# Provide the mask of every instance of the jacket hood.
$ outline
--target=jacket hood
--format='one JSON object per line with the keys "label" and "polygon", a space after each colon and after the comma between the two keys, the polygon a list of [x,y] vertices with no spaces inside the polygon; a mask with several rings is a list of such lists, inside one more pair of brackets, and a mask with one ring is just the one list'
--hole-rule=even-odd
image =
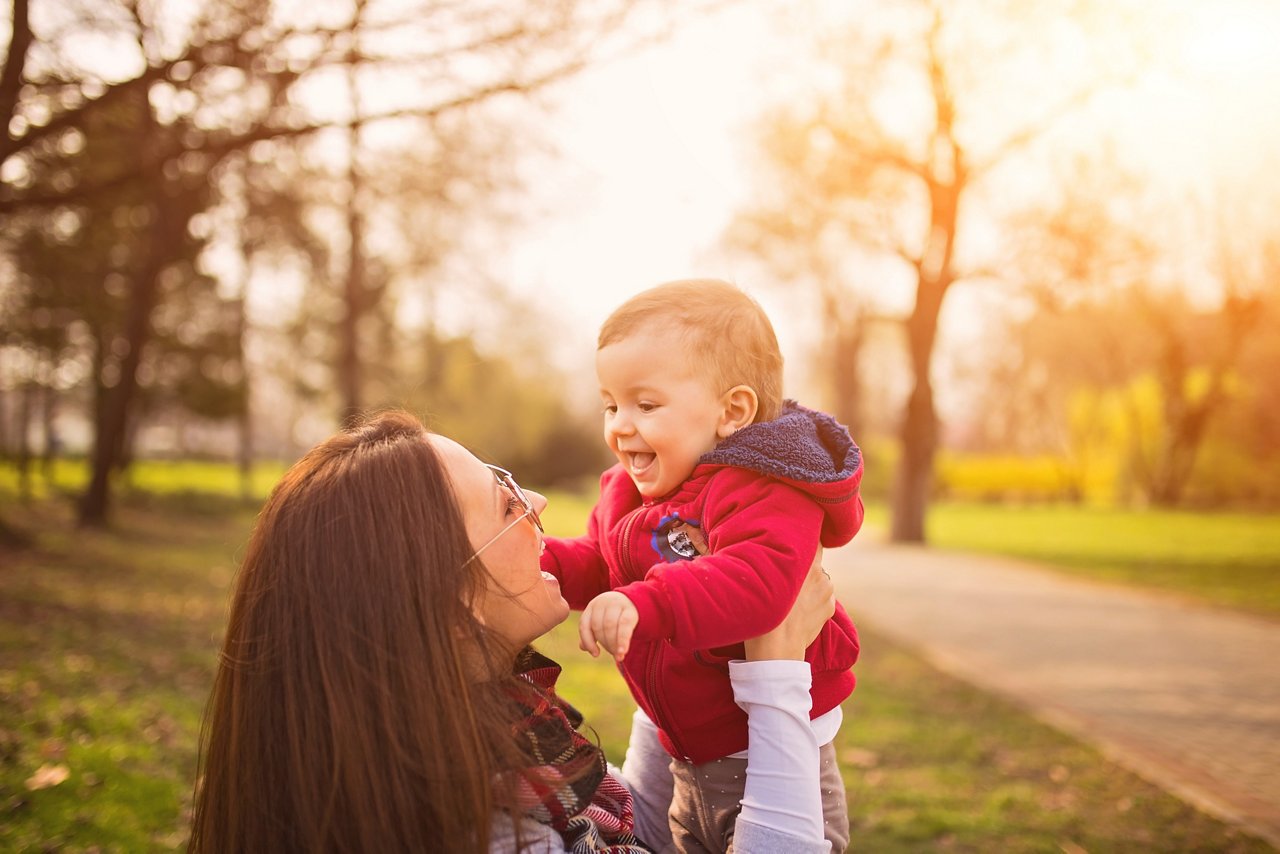
{"label": "jacket hood", "polygon": [[852,536],[861,525],[863,510],[858,490],[863,468],[861,453],[846,428],[830,415],[804,407],[793,400],[786,400],[780,415],[773,420],[751,424],[724,440],[699,460],[699,465],[732,466],[781,480],[809,494],[823,506],[827,516],[824,526],[824,545]]}
{"label": "jacket hood", "polygon": [[785,400],[781,414],[776,419],[751,424],[728,437],[700,459],[698,463],[734,466],[781,479],[803,483],[825,484],[848,480],[862,468],[861,454],[845,427],[829,415],[801,406],[793,400]]}

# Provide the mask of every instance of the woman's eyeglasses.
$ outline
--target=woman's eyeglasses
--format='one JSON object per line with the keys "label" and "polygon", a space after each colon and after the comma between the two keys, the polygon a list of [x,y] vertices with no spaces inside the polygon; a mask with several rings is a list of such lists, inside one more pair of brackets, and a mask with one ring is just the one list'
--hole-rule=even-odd
{"label": "woman's eyeglasses", "polygon": [[522,514],[476,550],[474,554],[463,564],[464,566],[477,558],[487,548],[526,518],[531,518],[539,532],[544,532],[544,528],[536,511],[531,501],[518,484],[510,472],[497,466],[485,464],[488,469],[492,472],[499,485],[511,493],[524,510]]}

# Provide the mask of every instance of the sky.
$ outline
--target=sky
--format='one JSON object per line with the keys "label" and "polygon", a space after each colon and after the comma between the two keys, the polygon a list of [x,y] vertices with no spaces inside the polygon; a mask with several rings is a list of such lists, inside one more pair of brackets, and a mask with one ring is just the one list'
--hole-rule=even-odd
{"label": "sky", "polygon": [[[796,89],[816,34],[861,4],[743,0],[713,15],[687,17],[671,40],[630,57],[594,67],[549,92],[545,131],[560,154],[529,187],[538,216],[514,232],[496,272],[516,292],[553,311],[558,326],[551,358],[562,367],[590,369],[595,330],[610,310],[631,294],[670,279],[709,274],[736,281],[761,302],[774,321],[789,366],[801,370],[803,350],[812,337],[814,320],[773,283],[752,280],[761,274],[714,252],[721,233],[750,190],[750,124],[763,108]],[[1162,75],[1152,75],[1134,90],[1097,104],[1095,115],[1128,158],[1172,180],[1181,175],[1191,193],[1213,163],[1247,172],[1270,159],[1280,136],[1280,68],[1273,46],[1280,37],[1280,4],[1270,0],[1165,0],[1187,13],[1187,30],[1158,43],[1162,58],[1191,67],[1206,87],[1194,92]],[[953,345],[990,334],[985,321],[993,297],[953,288],[943,320]],[[910,288],[889,286],[896,311],[910,308]],[[1063,133],[1093,134],[1085,125],[1074,131],[1068,126]]]}
{"label": "sky", "polygon": [[[691,17],[668,43],[593,68],[549,93],[548,135],[560,156],[530,189],[540,215],[513,234],[510,252],[501,265],[501,274],[513,290],[544,304],[554,301],[556,317],[566,331],[557,341],[556,361],[565,366],[593,356],[595,331],[610,311],[630,295],[667,280],[703,275],[734,279],[775,315],[786,313],[777,292],[739,277],[741,271],[710,258],[720,235],[749,190],[745,134],[768,92],[765,70],[785,52],[789,40],[776,36],[778,2],[749,2],[703,17]],[[788,324],[777,323],[780,337],[791,333]]]}

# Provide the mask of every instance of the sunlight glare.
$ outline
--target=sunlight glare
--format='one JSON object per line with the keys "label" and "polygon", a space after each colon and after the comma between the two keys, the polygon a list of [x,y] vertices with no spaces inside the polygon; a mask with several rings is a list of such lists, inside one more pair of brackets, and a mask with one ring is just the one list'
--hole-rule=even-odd
{"label": "sunlight glare", "polygon": [[[1274,5],[1251,4],[1225,10],[1217,6],[1199,16],[1195,30],[1196,34],[1184,47],[1183,56],[1188,67],[1211,79],[1237,83],[1262,83],[1267,75],[1276,71],[1276,63],[1272,48],[1280,31],[1280,17]],[[1276,80],[1272,77],[1269,84],[1274,87]]]}

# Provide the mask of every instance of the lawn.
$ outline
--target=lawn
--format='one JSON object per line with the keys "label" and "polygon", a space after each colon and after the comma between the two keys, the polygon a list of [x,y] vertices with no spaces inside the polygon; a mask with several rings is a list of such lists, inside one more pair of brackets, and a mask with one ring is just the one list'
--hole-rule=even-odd
{"label": "lawn", "polygon": [[[1091,579],[1142,586],[1272,618],[1280,617],[1280,513],[1196,513],[1180,511],[1107,509],[1064,505],[1011,506],[995,504],[941,502],[931,507],[926,525],[932,546],[1001,554],[1037,561],[1058,569]],[[884,506],[870,507],[868,519],[879,526],[888,524]]]}
{"label": "lawn", "polygon": [[[185,839],[195,762],[195,741],[225,616],[226,595],[254,510],[216,497],[123,501],[115,527],[109,532],[75,532],[65,502],[0,503],[0,516],[37,534],[33,548],[0,553],[0,851],[144,851],[180,849]],[[869,851],[953,850],[958,851],[1265,851],[1271,849],[1194,810],[1003,702],[940,674],[907,652],[869,635],[838,747],[845,769],[856,848]],[[608,661],[593,661],[576,652],[572,624],[566,624],[547,639],[544,649],[564,662],[563,692],[581,707],[611,757],[620,761],[631,707],[625,688]],[[553,531],[580,530],[587,502],[555,495],[547,521]]]}
{"label": "lawn", "polygon": [[6,520],[39,531],[35,547],[16,553],[0,552],[0,851],[90,850],[131,852],[175,849],[185,842],[189,798],[194,777],[196,732],[210,684],[217,639],[225,618],[226,592],[253,513],[225,502],[122,507],[113,532],[76,531],[68,507],[46,503],[26,510],[0,505]]}
{"label": "lawn", "polygon": [[[241,478],[238,468],[225,462],[201,460],[142,460],[132,465],[119,485],[124,492],[136,492],[153,495],[193,494],[240,495]],[[32,464],[30,477],[33,496],[38,499],[53,495],[79,493],[89,481],[89,472],[85,461],[76,459],[59,459],[54,461],[47,478],[37,462]],[[251,470],[251,491],[257,497],[265,497],[288,466],[281,462],[265,461],[256,463]],[[0,463],[0,501],[18,496],[19,479],[16,467],[10,463]]]}

